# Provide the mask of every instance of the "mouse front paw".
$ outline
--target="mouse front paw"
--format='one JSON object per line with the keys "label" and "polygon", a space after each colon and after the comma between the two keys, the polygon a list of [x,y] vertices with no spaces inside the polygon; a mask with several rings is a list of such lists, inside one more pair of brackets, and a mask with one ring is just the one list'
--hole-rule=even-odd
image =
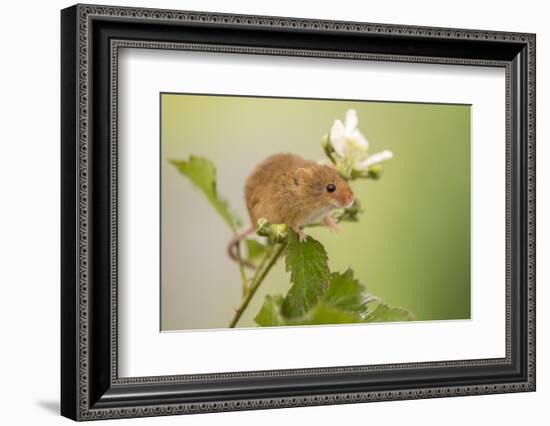
{"label": "mouse front paw", "polygon": [[337,234],[341,232],[341,229],[335,221],[330,216],[326,216],[322,219],[325,224],[329,229]]}

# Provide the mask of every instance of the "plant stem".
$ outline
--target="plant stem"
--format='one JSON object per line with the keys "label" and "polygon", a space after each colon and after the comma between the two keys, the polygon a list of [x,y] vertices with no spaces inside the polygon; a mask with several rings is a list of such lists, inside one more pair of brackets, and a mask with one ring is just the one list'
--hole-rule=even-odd
{"label": "plant stem", "polygon": [[229,328],[234,328],[238,322],[251,300],[257,290],[285,248],[286,246],[286,242],[285,244],[281,244],[274,250],[270,250],[266,255],[260,266],[257,270],[248,289],[248,291],[239,308],[235,312],[235,314],[229,325]]}
{"label": "plant stem", "polygon": [[[238,263],[241,277],[242,285],[242,292],[243,298],[246,297],[248,290],[248,284],[246,275],[243,264],[240,260]],[[240,244],[237,244],[238,256],[239,260],[241,259]]]}

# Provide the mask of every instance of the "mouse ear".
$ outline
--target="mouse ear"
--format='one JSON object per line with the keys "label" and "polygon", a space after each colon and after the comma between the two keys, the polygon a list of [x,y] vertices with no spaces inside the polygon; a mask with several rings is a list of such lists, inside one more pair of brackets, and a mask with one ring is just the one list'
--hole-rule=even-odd
{"label": "mouse ear", "polygon": [[311,168],[305,168],[301,167],[303,168],[298,168],[295,172],[294,181],[297,186],[313,176],[313,169]]}

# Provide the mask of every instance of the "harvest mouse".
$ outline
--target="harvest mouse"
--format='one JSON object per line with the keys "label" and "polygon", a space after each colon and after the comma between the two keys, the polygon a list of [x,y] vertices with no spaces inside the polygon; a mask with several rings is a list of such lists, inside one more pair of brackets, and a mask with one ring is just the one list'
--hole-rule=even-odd
{"label": "harvest mouse", "polygon": [[291,154],[274,154],[258,164],[246,180],[245,187],[245,199],[252,226],[234,237],[229,241],[228,250],[230,257],[237,261],[242,262],[233,249],[243,238],[254,232],[258,219],[263,218],[274,224],[285,224],[292,229],[299,235],[300,241],[304,241],[307,237],[300,227],[317,222],[322,219],[325,224],[337,233],[340,229],[329,215],[333,210],[351,207],[355,200],[355,195],[348,184],[333,167],[316,163]]}

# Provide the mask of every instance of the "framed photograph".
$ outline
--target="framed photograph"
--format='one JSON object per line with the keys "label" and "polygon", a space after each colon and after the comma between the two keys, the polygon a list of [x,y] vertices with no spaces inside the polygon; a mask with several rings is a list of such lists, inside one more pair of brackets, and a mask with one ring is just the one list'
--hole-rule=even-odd
{"label": "framed photograph", "polygon": [[485,394],[535,390],[535,34],[531,34],[87,5],[76,5],[61,11],[62,87],[62,271],[61,294],[62,338],[61,413],[73,420],[85,420]]}

